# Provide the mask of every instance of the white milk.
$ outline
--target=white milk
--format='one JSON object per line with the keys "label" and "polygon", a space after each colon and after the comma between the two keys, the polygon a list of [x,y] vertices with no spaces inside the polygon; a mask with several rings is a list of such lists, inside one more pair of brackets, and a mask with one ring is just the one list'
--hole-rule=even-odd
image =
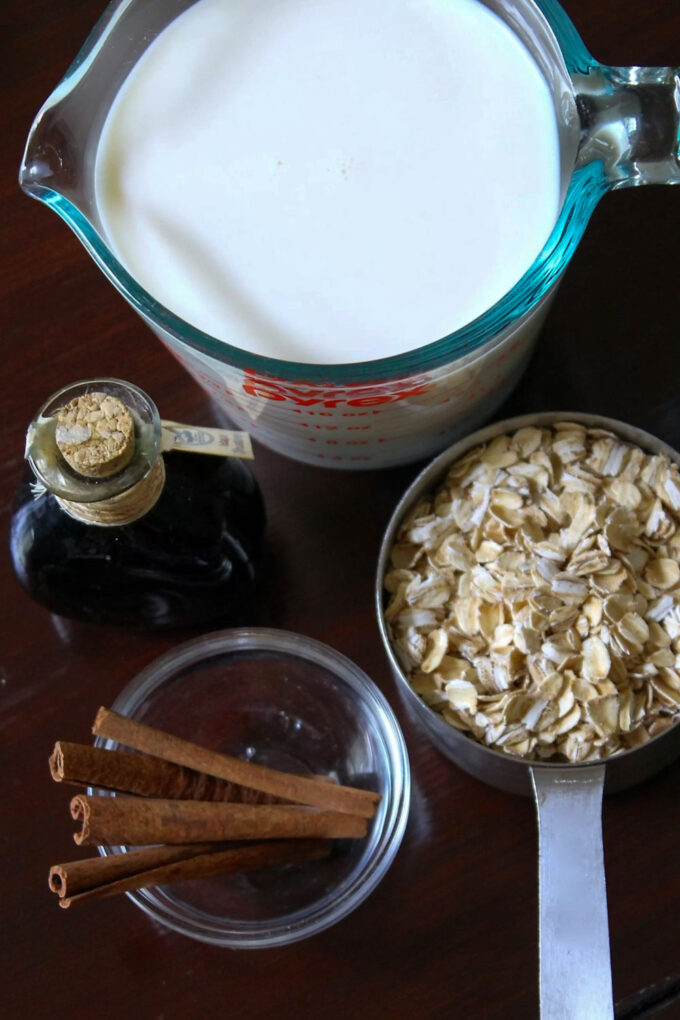
{"label": "white milk", "polygon": [[163,31],[127,78],[108,116],[97,157],[97,199],[108,240],[131,274],[163,305],[200,329],[248,351],[301,362],[337,363],[369,360],[414,349],[462,327],[500,299],[534,261],[557,219],[559,196],[558,132],[549,90],[533,59],[503,23],[476,0],[201,0]]}

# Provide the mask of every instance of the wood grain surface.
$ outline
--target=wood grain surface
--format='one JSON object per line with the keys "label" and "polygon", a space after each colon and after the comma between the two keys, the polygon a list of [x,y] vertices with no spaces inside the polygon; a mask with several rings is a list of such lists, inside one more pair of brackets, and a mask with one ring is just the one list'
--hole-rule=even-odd
{"label": "wood grain surface", "polygon": [[[438,753],[406,715],[394,689],[374,619],[371,592],[380,539],[391,510],[420,465],[384,471],[337,473],[292,462],[257,445],[254,467],[269,512],[267,589],[253,622],[310,634],[349,656],[375,680],[397,712],[408,745],[413,775],[412,810],[402,847],[388,874],[371,897],[339,925],[312,939],[282,949],[236,952],[197,943],[156,925],[124,897],[65,914],[46,887],[49,865],[74,856],[66,804],[72,792],[52,785],[47,762],[55,739],[86,741],[97,706],[110,703],[137,671],[189,634],[138,634],[60,619],[33,605],[13,577],[6,547],[12,495],[23,468],[24,429],[44,398],[71,380],[109,374],[129,379],[150,393],[166,418],[206,425],[219,421],[211,402],[122,300],[59,218],[21,192],[15,178],[32,118],[66,69],[104,6],[99,0],[5,0],[2,13],[3,123],[0,184],[3,339],[0,481],[2,517],[0,682],[1,870],[0,1013],[8,1020],[30,1018],[185,1020],[218,1018],[459,1018],[520,1019],[537,1017],[537,839],[533,805],[472,780]],[[626,189],[604,197],[567,272],[527,374],[498,417],[535,410],[586,410],[629,421],[680,447],[679,343],[680,187]],[[614,990],[618,1017],[680,1017],[680,761],[652,780],[604,802],[604,826]],[[566,0],[567,9],[593,55],[610,64],[680,65],[680,4],[675,0]]]}

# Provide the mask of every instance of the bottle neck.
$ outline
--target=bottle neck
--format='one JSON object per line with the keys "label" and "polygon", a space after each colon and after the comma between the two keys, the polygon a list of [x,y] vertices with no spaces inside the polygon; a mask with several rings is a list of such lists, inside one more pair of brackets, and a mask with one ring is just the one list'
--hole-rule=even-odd
{"label": "bottle neck", "polygon": [[54,495],[61,508],[77,521],[105,526],[118,526],[131,523],[150,511],[161,494],[165,479],[165,470],[161,450],[162,429],[157,409],[149,397],[131,383],[111,378],[98,378],[75,383],[63,388],[47,400],[30,424],[27,434],[26,456],[40,485]]}
{"label": "bottle neck", "polygon": [[93,502],[78,502],[56,495],[57,504],[70,516],[83,523],[113,527],[127,525],[141,518],[151,510],[158,500],[163,490],[166,475],[163,457],[159,456],[147,474],[129,489],[113,496]]}

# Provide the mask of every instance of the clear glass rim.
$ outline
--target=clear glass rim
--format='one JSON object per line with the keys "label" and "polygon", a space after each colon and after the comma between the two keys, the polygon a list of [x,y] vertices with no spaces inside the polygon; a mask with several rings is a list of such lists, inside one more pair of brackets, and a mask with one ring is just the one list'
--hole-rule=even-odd
{"label": "clear glass rim", "polygon": [[[45,203],[63,218],[113,285],[148,322],[164,331],[172,340],[200,354],[240,369],[284,380],[353,385],[405,378],[442,367],[474,353],[483,346],[493,347],[504,330],[523,318],[544,297],[563,272],[580,240],[596,204],[609,187],[600,163],[592,163],[574,170],[556,226],[535,261],[510,291],[486,312],[462,328],[405,353],[367,361],[335,364],[311,364],[277,359],[251,353],[202,332],[161,305],[122,266],[89,220],[64,195],[32,179],[26,163],[31,140],[30,135],[18,179],[24,191]],[[570,20],[556,0],[524,0],[540,11],[553,33],[564,59],[564,74],[585,73],[597,66]],[[36,118],[34,128],[44,111],[63,98],[87,71],[110,31],[133,0],[112,0],[67,72]]]}
{"label": "clear glass rim", "polygon": [[[372,718],[388,768],[390,796],[383,799],[360,859],[349,876],[335,889],[311,905],[266,924],[261,921],[228,922],[187,906],[159,887],[130,892],[125,894],[149,916],[180,933],[211,944],[233,948],[263,948],[286,944],[312,936],[337,923],[362,903],[384,877],[400,846],[407,822],[410,804],[410,768],[405,742],[396,718],[387,700],[374,683],[355,663],[325,644],[306,636],[272,628],[240,628],[218,631],[189,640],[169,650],[136,675],[113,702],[113,711],[132,716],[136,709],[175,672],[218,654],[241,651],[272,652],[304,659],[328,670],[359,697]],[[100,847],[103,856],[123,852],[123,847]],[[115,742],[98,738],[94,746],[115,747]]]}

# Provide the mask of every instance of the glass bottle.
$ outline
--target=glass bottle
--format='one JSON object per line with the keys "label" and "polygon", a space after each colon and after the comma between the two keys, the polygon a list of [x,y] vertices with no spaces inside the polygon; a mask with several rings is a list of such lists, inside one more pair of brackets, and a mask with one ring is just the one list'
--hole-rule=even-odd
{"label": "glass bottle", "polygon": [[27,430],[26,456],[35,478],[27,474],[16,494],[11,526],[11,555],[17,577],[32,598],[56,614],[92,621],[131,625],[138,628],[192,626],[217,621],[246,623],[254,608],[265,516],[260,487],[240,459],[175,451],[162,453],[162,426],[156,407],[147,395],[126,381],[97,379],[66,386],[44,404]]}

